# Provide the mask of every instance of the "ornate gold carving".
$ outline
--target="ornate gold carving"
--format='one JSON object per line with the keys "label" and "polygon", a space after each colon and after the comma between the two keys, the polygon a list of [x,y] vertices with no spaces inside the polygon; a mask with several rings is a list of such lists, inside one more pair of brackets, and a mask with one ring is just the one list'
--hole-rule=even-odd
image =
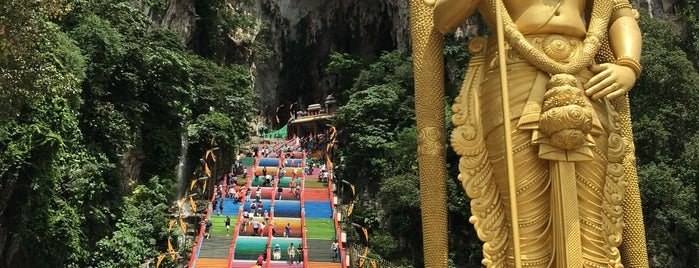
{"label": "ornate gold carving", "polygon": [[446,177],[445,168],[446,164],[445,143],[445,115],[443,107],[444,103],[443,38],[434,28],[432,12],[434,1],[410,0],[410,21],[415,87],[415,105],[417,128],[419,132],[418,143],[418,160],[421,190],[422,223],[425,266],[430,267],[446,267],[448,258],[446,197]]}
{"label": "ornate gold carving", "polygon": [[623,2],[621,3],[617,3],[614,5],[612,10],[614,11],[618,11],[618,10],[626,8],[631,9],[633,9],[632,5],[627,2]]}
{"label": "ornate gold carving", "polygon": [[540,129],[542,133],[550,138],[551,145],[565,150],[577,149],[585,144],[592,127],[592,119],[593,113],[590,105],[586,102],[583,90],[570,84],[576,84],[576,80],[574,76],[565,74],[559,74],[553,76],[549,85],[552,86],[545,94],[543,107],[544,111],[540,120]]}
{"label": "ornate gold carving", "polygon": [[418,129],[418,155],[437,155],[445,153],[445,146],[443,143],[444,131],[442,128],[441,130],[435,127],[426,127]]}
{"label": "ornate gold carving", "polygon": [[[512,152],[518,165],[515,169],[517,202],[523,206],[518,209],[520,232],[525,241],[537,241],[529,243],[521,261],[523,266],[584,267],[622,267],[622,256],[629,267],[644,267],[645,250],[634,251],[639,244],[632,241],[623,255],[619,249],[623,240],[643,240],[638,192],[628,114],[628,99],[624,95],[621,105],[615,100],[610,103],[627,110],[615,111],[607,100],[589,100],[582,91],[580,83],[561,74],[573,74],[588,80],[586,67],[595,62],[618,62],[614,59],[603,60],[614,55],[608,45],[608,27],[611,16],[627,15],[627,0],[598,1],[593,1],[590,17],[585,19],[587,32],[583,41],[575,37],[550,35],[548,31],[535,31],[523,36],[503,6],[505,34],[510,47],[506,54],[508,75],[513,99],[525,96],[510,104],[511,113],[519,128],[508,133],[516,143]],[[451,145],[460,156],[458,177],[471,201],[472,217],[468,220],[473,223],[479,238],[484,242],[482,263],[488,267],[509,267],[513,265],[508,199],[508,189],[498,189],[507,183],[503,175],[504,151],[499,143],[502,136],[496,133],[505,124],[490,107],[498,105],[496,90],[498,75],[492,64],[486,65],[485,56],[473,54],[461,91],[452,108],[455,129],[451,134]],[[431,130],[418,127],[420,139],[420,155],[437,152]],[[469,48],[492,59],[493,44],[471,42]],[[495,9],[494,0],[485,0],[479,11],[493,19]],[[641,69],[628,60],[619,60],[619,65],[630,67],[639,75]],[[430,68],[439,66],[424,67],[421,62],[415,72],[430,72]],[[439,2],[454,2],[468,7],[468,1],[444,0]],[[635,228],[628,232],[624,222],[628,219]],[[580,240],[570,239],[570,231],[576,232]],[[626,211],[627,207],[640,216],[635,218]],[[553,75],[547,91],[545,84],[549,75]],[[550,202],[556,199],[560,201],[555,209]],[[568,200],[592,200],[578,204]],[[516,120],[521,111],[524,122]],[[566,244],[564,249],[556,248],[562,243]],[[555,187],[559,197],[552,196]],[[553,225],[561,226],[555,233]],[[567,36],[566,30],[558,33]]]}
{"label": "ornate gold carving", "polygon": [[[594,1],[591,17],[586,38],[583,42],[583,49],[577,54],[567,63],[561,63],[549,57],[543,52],[538,50],[527,41],[523,34],[519,31],[517,26],[512,20],[505,6],[501,4],[504,23],[505,38],[515,51],[533,65],[549,73],[554,74],[564,73],[575,74],[592,63],[595,55],[599,49],[601,44],[601,40],[605,40],[610,16],[612,9],[612,1]],[[495,1],[503,1],[501,0],[492,0],[488,10],[491,12],[491,17],[495,17]]]}
{"label": "ornate gold carving", "polygon": [[544,53],[552,59],[558,61],[567,60],[573,50],[573,48],[569,42],[568,39],[563,37],[559,35],[551,35],[546,38],[544,48]]}
{"label": "ornate gold carving", "polygon": [[616,65],[623,66],[631,68],[634,72],[636,76],[636,78],[639,78],[641,74],[642,68],[638,60],[631,57],[625,56],[623,56],[618,58],[615,62]]}

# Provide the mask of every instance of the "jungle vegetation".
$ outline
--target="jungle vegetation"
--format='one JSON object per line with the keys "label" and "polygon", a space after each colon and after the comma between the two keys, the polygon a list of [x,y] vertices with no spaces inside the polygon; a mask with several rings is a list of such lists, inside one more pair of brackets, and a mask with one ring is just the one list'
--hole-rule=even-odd
{"label": "jungle vegetation", "polygon": [[[0,143],[0,267],[135,267],[167,250],[167,224],[179,188],[176,171],[184,138],[189,148],[188,163],[198,162],[199,154],[214,145],[231,149],[249,139],[248,124],[257,108],[248,67],[238,64],[224,64],[221,39],[233,26],[248,29],[253,26],[252,18],[227,16],[218,12],[225,0],[200,1],[201,16],[196,45],[187,45],[171,30],[154,28],[151,19],[130,5],[131,1],[49,0],[12,0],[0,2]],[[653,267],[699,267],[699,171],[699,73],[699,25],[696,0],[681,0],[685,28],[641,14],[640,23],[643,33],[643,74],[630,95],[649,256]],[[329,54],[327,74],[339,78],[334,92],[342,108],[336,124],[340,131],[339,176],[357,186],[357,196],[342,193],[357,204],[350,220],[369,229],[371,253],[404,267],[422,267],[422,255],[413,98],[412,65],[409,51],[393,50],[370,58],[344,53]],[[469,219],[469,202],[456,179],[458,158],[448,149],[448,201],[450,240],[450,262],[455,267],[480,267],[481,249]],[[444,108],[448,116],[469,56],[461,42],[447,35],[447,95]],[[153,8],[163,7],[165,0],[144,0]],[[181,258],[189,259],[187,245],[178,249]],[[355,232],[352,239],[359,241],[361,236]],[[163,265],[174,266],[168,257]]]}

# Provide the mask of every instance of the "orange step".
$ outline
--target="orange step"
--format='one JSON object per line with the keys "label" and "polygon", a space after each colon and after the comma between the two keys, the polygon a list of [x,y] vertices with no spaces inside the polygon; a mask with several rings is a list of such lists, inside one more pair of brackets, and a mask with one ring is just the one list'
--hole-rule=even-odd
{"label": "orange step", "polygon": [[202,258],[198,258],[194,266],[197,268],[218,268],[227,267],[228,265],[228,260],[226,259],[203,258]]}
{"label": "orange step", "polygon": [[334,262],[308,262],[308,268],[329,268],[333,267],[342,268],[341,263]]}

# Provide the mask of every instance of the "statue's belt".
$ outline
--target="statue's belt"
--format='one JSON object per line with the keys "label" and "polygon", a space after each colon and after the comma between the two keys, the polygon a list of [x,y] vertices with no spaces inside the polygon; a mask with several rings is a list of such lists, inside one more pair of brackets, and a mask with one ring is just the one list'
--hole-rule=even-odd
{"label": "statue's belt", "polygon": [[[555,34],[543,34],[541,35],[528,35],[524,37],[534,48],[541,51],[550,58],[561,63],[567,63],[578,53],[583,49],[583,41],[579,38]],[[488,47],[485,54],[488,58],[487,62],[488,64],[487,69],[490,70],[498,68],[499,64],[498,57],[497,42],[495,38],[492,37],[488,39]],[[507,44],[505,46],[508,64],[527,61],[516,52]]]}

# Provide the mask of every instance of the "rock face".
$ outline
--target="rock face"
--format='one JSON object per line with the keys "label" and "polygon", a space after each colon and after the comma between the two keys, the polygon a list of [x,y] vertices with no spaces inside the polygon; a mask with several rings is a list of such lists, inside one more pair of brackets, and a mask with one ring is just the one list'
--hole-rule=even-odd
{"label": "rock face", "polygon": [[[344,52],[369,57],[379,56],[382,50],[409,49],[409,12],[408,1],[379,0],[375,1],[315,0],[254,0],[247,4],[241,4],[236,1],[228,0],[226,11],[246,13],[257,18],[259,25],[253,32],[245,33],[235,30],[226,41],[226,47],[230,50],[221,62],[225,64],[237,63],[249,66],[254,78],[254,88],[260,95],[260,118],[274,118],[277,106],[283,104],[287,107],[294,102],[298,102],[297,106],[304,106],[322,101],[326,95],[334,91],[333,81],[327,77],[324,70],[329,61],[329,55],[334,52]],[[180,34],[190,47],[195,42],[196,16],[201,12],[197,10],[193,0],[169,0],[161,11],[155,12],[137,0],[134,4],[154,19],[159,27],[169,28]],[[279,115],[282,122],[288,118],[286,112]]]}
{"label": "rock face", "polygon": [[674,20],[680,13],[680,0],[640,0],[639,3],[640,8],[644,9],[649,11],[650,15],[654,18]]}
{"label": "rock face", "polygon": [[[225,42],[225,53],[218,61],[222,64],[238,63],[248,66],[254,78],[254,90],[260,94],[259,124],[274,125],[268,118],[275,118],[276,108],[283,104],[286,109],[280,109],[279,116],[282,125],[288,117],[288,106],[297,101],[295,108],[321,102],[326,95],[335,92],[334,81],[326,75],[324,70],[329,62],[329,55],[334,52],[344,52],[368,58],[378,56],[383,51],[398,49],[410,50],[408,1],[383,0],[367,1],[325,0],[250,0],[242,1],[226,0],[224,12],[237,12],[255,17],[259,26],[252,31],[232,30]],[[154,19],[159,27],[169,28],[180,34],[190,47],[196,47],[201,40],[196,40],[197,18],[207,11],[198,10],[194,0],[167,0],[164,8],[155,12],[138,0],[134,0],[134,4]],[[631,3],[651,12],[654,17],[666,19],[676,18],[679,0],[638,0]],[[457,32],[457,38],[463,38],[476,32],[478,26],[472,22],[463,25]]]}
{"label": "rock face", "polygon": [[264,24],[275,30],[265,35],[266,39],[260,41],[273,46],[274,56],[265,62],[256,62],[255,89],[263,95],[276,98],[263,103],[264,112],[269,112],[279,104],[297,102],[302,106],[322,101],[327,94],[333,92],[335,85],[329,80],[324,71],[329,61],[329,55],[334,52],[346,52],[367,57],[379,55],[382,51],[400,48],[405,49],[409,48],[408,21],[408,10],[407,1],[347,1],[339,0],[327,1],[305,0],[258,0],[257,4]]}

